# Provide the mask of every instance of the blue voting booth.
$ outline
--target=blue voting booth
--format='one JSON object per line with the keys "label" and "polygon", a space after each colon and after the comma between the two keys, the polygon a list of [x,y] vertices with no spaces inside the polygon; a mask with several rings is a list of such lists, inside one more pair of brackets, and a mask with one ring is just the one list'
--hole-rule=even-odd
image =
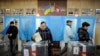
{"label": "blue voting booth", "polygon": [[72,20],[73,24],[72,22],[72,28],[75,33],[75,38],[76,42],[78,39],[77,32],[78,28],[82,26],[82,22],[89,22],[90,24],[89,30],[88,31],[92,39],[94,37],[94,33],[95,29],[96,18],[93,16],[81,16],[77,17],[71,16],[5,16],[4,19],[4,29],[2,33],[4,35],[6,31],[7,27],[8,28],[10,21],[18,20],[16,21],[18,21],[18,25],[19,35],[20,40],[31,40],[32,35],[35,33],[36,29],[40,26],[40,22],[43,21],[45,21],[48,27],[50,28],[53,38],[54,41],[62,41],[64,37],[64,29],[66,25],[66,20]]}

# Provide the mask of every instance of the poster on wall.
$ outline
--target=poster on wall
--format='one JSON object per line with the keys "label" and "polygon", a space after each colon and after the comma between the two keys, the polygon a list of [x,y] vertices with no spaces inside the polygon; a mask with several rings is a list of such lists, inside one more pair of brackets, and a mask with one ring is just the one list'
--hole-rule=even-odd
{"label": "poster on wall", "polygon": [[75,16],[79,16],[79,9],[78,8],[74,8],[73,16],[74,15]]}
{"label": "poster on wall", "polygon": [[3,24],[3,16],[0,16],[0,24]]}
{"label": "poster on wall", "polygon": [[99,24],[100,24],[100,19],[96,19],[96,23]]}
{"label": "poster on wall", "polygon": [[23,9],[19,9],[19,10],[18,14],[21,15],[23,15],[24,11]]}
{"label": "poster on wall", "polygon": [[82,16],[93,16],[93,9],[85,8],[83,8],[82,11]]}
{"label": "poster on wall", "polygon": [[96,14],[100,14],[100,9],[96,9]]}
{"label": "poster on wall", "polygon": [[27,8],[26,11],[25,15],[26,14],[27,15],[31,15],[32,13],[32,9],[31,8]]}
{"label": "poster on wall", "polygon": [[5,9],[5,15],[10,15],[11,14],[11,10],[9,9]]}
{"label": "poster on wall", "polygon": [[36,15],[36,9],[34,7],[32,10],[32,15]]}
{"label": "poster on wall", "polygon": [[46,0],[38,0],[38,13],[43,16],[44,15],[56,15],[54,16],[59,15],[65,15],[63,16],[67,15],[67,0],[51,0],[53,1],[49,0],[45,1]]}
{"label": "poster on wall", "polygon": [[28,15],[36,15],[36,9],[34,8],[28,8],[27,7],[26,12],[25,14]]}
{"label": "poster on wall", "polygon": [[23,15],[23,11],[24,13],[23,9],[19,8],[15,8],[17,9],[13,9],[13,15]]}
{"label": "poster on wall", "polygon": [[13,9],[13,15],[18,15],[18,11],[19,13],[18,9]]}
{"label": "poster on wall", "polygon": [[0,7],[0,15],[2,15],[2,9]]}
{"label": "poster on wall", "polygon": [[81,14],[82,12],[82,16],[87,16],[88,10],[89,9],[83,8]]}
{"label": "poster on wall", "polygon": [[77,8],[68,8],[68,16],[79,16],[79,9]]}
{"label": "poster on wall", "polygon": [[96,18],[99,19],[100,19],[100,9],[96,9],[96,13],[94,14],[96,14]]}
{"label": "poster on wall", "polygon": [[69,8],[68,11],[68,16],[73,16],[73,10],[74,12],[73,8]]}
{"label": "poster on wall", "polygon": [[88,9],[88,16],[93,16],[93,9]]}
{"label": "poster on wall", "polygon": [[0,15],[4,15],[5,9],[0,8]]}

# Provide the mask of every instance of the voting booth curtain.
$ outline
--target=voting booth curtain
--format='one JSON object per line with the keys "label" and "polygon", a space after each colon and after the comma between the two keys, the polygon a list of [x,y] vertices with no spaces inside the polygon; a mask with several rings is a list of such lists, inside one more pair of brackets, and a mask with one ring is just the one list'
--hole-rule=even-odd
{"label": "voting booth curtain", "polygon": [[32,35],[35,33],[36,29],[38,29],[38,28],[40,25],[41,21],[45,21],[47,25],[48,28],[50,28],[53,38],[54,41],[63,41],[64,37],[64,29],[66,25],[66,21],[69,20],[73,21],[72,22],[72,28],[75,34],[75,38],[76,42],[78,39],[77,32],[78,28],[82,27],[82,23],[84,22],[88,22],[90,25],[89,29],[88,30],[89,33],[91,38],[94,38],[95,28],[95,24],[96,20],[95,22],[96,18],[93,16],[81,16],[77,17],[71,16],[5,16],[4,19],[4,30],[1,32],[4,36],[10,23],[10,21],[14,21],[17,20],[18,22],[19,37],[20,40],[31,40]]}

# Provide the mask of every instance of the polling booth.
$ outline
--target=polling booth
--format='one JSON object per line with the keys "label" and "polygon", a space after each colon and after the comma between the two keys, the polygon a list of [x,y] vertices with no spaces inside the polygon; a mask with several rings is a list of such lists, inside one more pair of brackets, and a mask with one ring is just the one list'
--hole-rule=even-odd
{"label": "polling booth", "polygon": [[8,28],[6,27],[9,26],[10,22],[11,21],[13,21],[17,20],[18,22],[19,36],[20,40],[31,40],[31,36],[35,33],[36,30],[36,28],[37,30],[40,25],[41,21],[45,21],[47,25],[48,29],[49,27],[52,33],[53,39],[55,41],[62,41],[64,36],[63,37],[64,33],[64,29],[66,25],[66,21],[69,20],[73,21],[72,22],[72,28],[74,32],[76,37],[74,38],[77,40],[78,40],[77,33],[77,29],[82,26],[82,22],[87,22],[91,25],[90,26],[88,30],[89,34],[90,34],[91,38],[94,38],[95,24],[95,17],[93,16],[81,16],[77,17],[71,16],[5,16],[4,19],[4,29]]}
{"label": "polling booth", "polygon": [[[67,20],[71,20],[72,22],[72,26],[71,27],[74,33],[75,38],[74,36],[75,41],[78,41],[79,39],[77,31],[78,31],[78,28],[82,27],[82,23],[84,22],[88,22],[90,25],[89,29],[88,27],[88,33],[89,31],[90,38],[94,44],[95,34],[95,29],[96,17],[92,16],[77,16],[79,17],[71,16],[5,16],[4,19],[4,29],[1,33],[4,35],[5,35],[10,23],[10,21],[17,21],[18,25],[18,40],[21,40],[19,41],[23,40],[27,40],[31,41],[32,36],[36,31],[40,25],[41,22],[44,21],[45,21],[47,26],[51,31],[53,39],[53,41],[59,41],[62,43],[60,44],[62,49],[63,49],[65,45],[64,44],[64,38],[65,40],[64,35],[64,30],[66,26],[66,22]],[[20,44],[19,49],[21,49],[20,46],[21,48],[21,44],[19,43],[17,44]]]}

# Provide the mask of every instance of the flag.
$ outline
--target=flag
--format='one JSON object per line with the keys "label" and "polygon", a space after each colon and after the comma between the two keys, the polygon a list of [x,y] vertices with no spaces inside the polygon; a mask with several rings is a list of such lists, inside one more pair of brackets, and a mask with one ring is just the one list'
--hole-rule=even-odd
{"label": "flag", "polygon": [[45,7],[44,14],[45,15],[49,14],[51,11],[51,6],[49,5]]}
{"label": "flag", "polygon": [[55,5],[55,11],[57,15],[60,15],[61,13],[61,8],[60,10],[59,6]]}

